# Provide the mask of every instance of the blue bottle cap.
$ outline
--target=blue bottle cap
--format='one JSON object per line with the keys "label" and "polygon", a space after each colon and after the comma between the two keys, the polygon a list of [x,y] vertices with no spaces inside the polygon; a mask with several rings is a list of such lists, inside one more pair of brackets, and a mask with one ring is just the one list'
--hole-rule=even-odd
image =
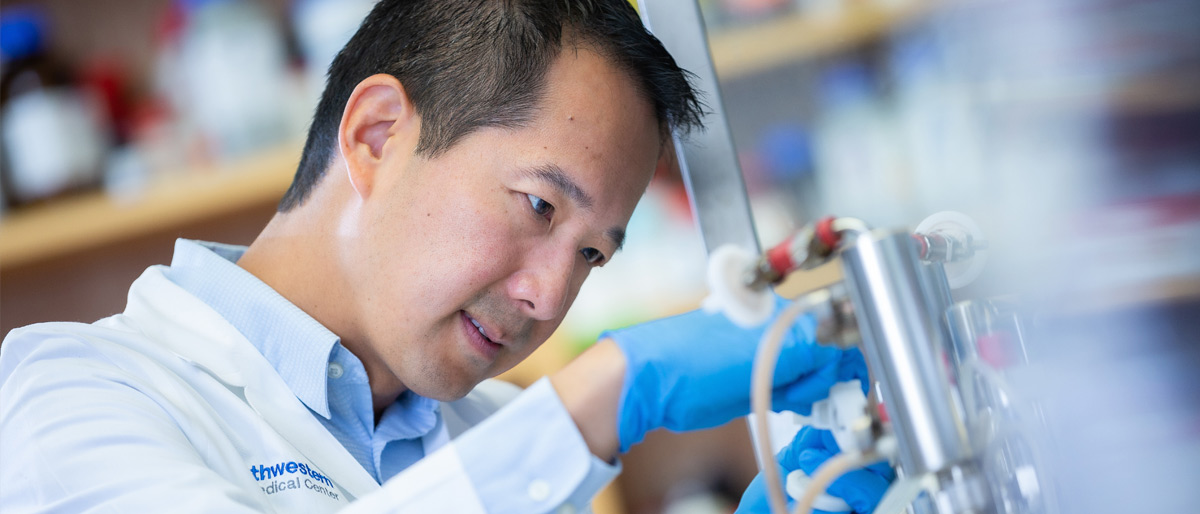
{"label": "blue bottle cap", "polygon": [[31,6],[21,6],[0,10],[0,60],[6,63],[13,60],[35,55],[43,50],[46,19],[44,9]]}

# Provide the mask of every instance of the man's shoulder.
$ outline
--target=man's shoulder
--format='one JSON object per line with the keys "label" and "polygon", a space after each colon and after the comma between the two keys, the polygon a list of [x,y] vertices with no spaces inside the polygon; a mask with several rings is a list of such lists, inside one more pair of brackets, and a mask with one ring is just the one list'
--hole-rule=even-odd
{"label": "man's shoulder", "polygon": [[144,336],[117,315],[94,323],[62,322],[39,323],[15,329],[8,333],[0,345],[0,381],[6,381],[19,367],[40,363],[66,367],[77,366],[92,369],[107,367],[122,369],[135,365],[161,360],[162,356]]}
{"label": "man's shoulder", "polygon": [[81,348],[91,346],[94,342],[104,347],[104,343],[129,336],[129,330],[109,323],[111,319],[107,318],[92,324],[76,322],[50,322],[38,323],[13,329],[4,338],[0,346],[0,356],[11,358],[33,352],[43,347],[48,343],[53,343]]}

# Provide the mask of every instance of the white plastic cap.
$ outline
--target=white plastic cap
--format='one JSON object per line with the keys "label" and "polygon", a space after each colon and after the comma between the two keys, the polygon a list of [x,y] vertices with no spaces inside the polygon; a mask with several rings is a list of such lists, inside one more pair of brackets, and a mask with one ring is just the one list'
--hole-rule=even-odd
{"label": "white plastic cap", "polygon": [[[929,216],[916,226],[915,232],[921,234],[934,234],[941,233],[959,240],[965,240],[967,236],[976,241],[984,241],[984,234],[971,217],[956,211],[940,211]],[[978,249],[971,258],[963,261],[945,263],[943,266],[949,286],[954,290],[970,284],[983,272],[987,259],[987,249]]]}
{"label": "white plastic cap", "polygon": [[707,278],[710,294],[703,302],[705,312],[713,313],[720,312],[737,325],[748,329],[761,325],[769,319],[774,310],[774,299],[770,288],[757,291],[748,288],[744,283],[744,273],[757,264],[757,256],[743,248],[733,245],[725,245],[716,249],[709,257]]}

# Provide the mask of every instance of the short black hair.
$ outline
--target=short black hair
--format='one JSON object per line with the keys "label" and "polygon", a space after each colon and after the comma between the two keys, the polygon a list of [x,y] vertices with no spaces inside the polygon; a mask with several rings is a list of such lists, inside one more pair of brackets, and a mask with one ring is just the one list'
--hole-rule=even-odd
{"label": "short black hair", "polygon": [[373,74],[386,73],[396,77],[405,87],[422,122],[416,153],[432,157],[443,152],[472,131],[488,126],[519,127],[526,123],[544,95],[546,72],[566,43],[588,46],[628,73],[653,107],[663,136],[673,129],[684,132],[700,127],[703,107],[690,83],[691,74],[679,68],[658,39],[646,31],[628,0],[380,0],[330,66],[326,87],[317,107],[296,175],[277,210],[284,213],[302,203],[333,161],[343,109],[357,84]]}

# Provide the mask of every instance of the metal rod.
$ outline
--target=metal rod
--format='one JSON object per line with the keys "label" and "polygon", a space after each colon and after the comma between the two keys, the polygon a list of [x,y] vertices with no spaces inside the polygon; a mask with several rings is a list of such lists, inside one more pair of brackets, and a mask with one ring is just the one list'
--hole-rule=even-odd
{"label": "metal rod", "polygon": [[703,20],[697,0],[639,0],[638,5],[644,24],[661,41],[680,67],[696,75],[693,84],[709,111],[702,119],[705,128],[683,138],[675,137],[675,146],[692,209],[700,228],[706,249],[709,254],[722,245],[734,244],[756,254],[760,251],[743,177],[731,136],[709,48]]}

